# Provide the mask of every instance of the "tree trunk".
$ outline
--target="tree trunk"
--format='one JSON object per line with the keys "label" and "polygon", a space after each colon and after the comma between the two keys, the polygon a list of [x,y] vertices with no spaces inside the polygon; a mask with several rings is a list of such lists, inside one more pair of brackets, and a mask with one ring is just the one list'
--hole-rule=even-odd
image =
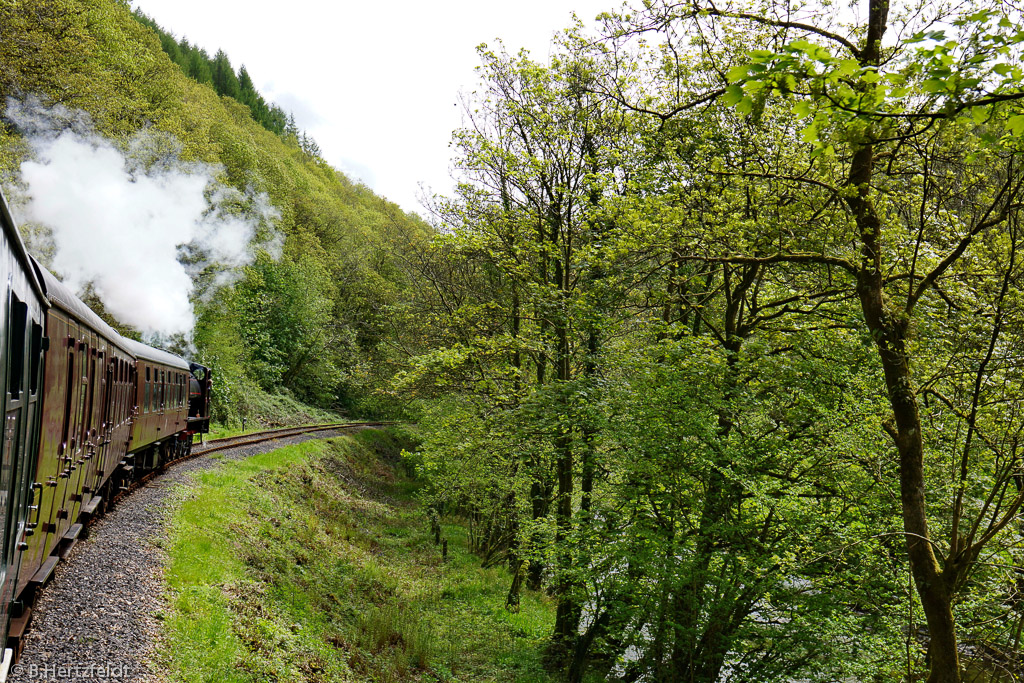
{"label": "tree trunk", "polygon": [[[535,463],[533,478],[530,488],[531,506],[531,516],[535,525],[542,519],[547,517],[550,505],[550,488],[541,480],[540,463]],[[528,572],[527,585],[530,590],[539,591],[542,587],[542,580],[545,567],[543,563],[536,559],[531,559]],[[540,544],[539,540],[535,536],[533,544],[534,552]]]}
{"label": "tree trunk", "polygon": [[862,241],[862,261],[858,281],[858,293],[864,318],[876,344],[882,366],[895,424],[890,430],[898,450],[902,516],[910,566],[929,630],[929,683],[960,683],[960,672],[955,625],[951,607],[952,597],[949,582],[940,567],[932,546],[926,515],[924,469],[924,449],[920,417],[906,349],[907,317],[904,312],[888,306],[883,292],[884,280],[880,253],[881,223],[868,197],[872,172],[873,145],[868,144],[855,151],[848,184],[859,192],[846,200],[856,218]]}
{"label": "tree trunk", "polygon": [[[863,144],[854,150],[846,187],[853,192],[844,197],[854,216],[861,239],[861,259],[857,288],[864,319],[875,341],[882,366],[895,424],[889,430],[898,450],[902,516],[911,571],[922,605],[929,631],[929,683],[957,683],[961,681],[955,626],[951,605],[951,586],[939,564],[932,545],[926,516],[924,469],[924,449],[919,412],[906,349],[906,337],[909,320],[906,312],[889,305],[884,294],[885,277],[881,257],[881,221],[870,198],[873,175],[874,144],[870,141],[875,132],[869,127]],[[868,28],[864,46],[859,56],[862,66],[877,67],[881,60],[881,42],[887,27],[889,0],[869,0]]]}
{"label": "tree trunk", "polygon": [[[550,471],[542,472],[543,464],[536,458],[531,467],[532,482],[530,486],[531,516],[535,529],[540,520],[547,517],[550,507]],[[529,589],[536,591],[541,590],[545,566],[540,560],[531,559],[528,572],[527,585]],[[535,371],[535,381],[538,388],[543,387],[546,381],[547,355],[540,351],[537,359]],[[547,321],[539,310],[534,312],[540,321],[540,334],[542,339],[547,335]],[[547,279],[547,271],[546,262],[542,259],[541,276]],[[532,544],[534,551],[541,545],[536,535]]]}
{"label": "tree trunk", "polygon": [[723,285],[722,290],[727,300],[723,325],[727,370],[724,380],[722,402],[717,411],[717,451],[713,455],[715,462],[708,470],[707,488],[696,539],[689,579],[676,590],[671,610],[674,615],[675,631],[670,661],[670,675],[666,680],[680,683],[713,682],[724,661],[732,634],[739,625],[738,621],[721,622],[706,615],[716,612],[704,603],[706,588],[710,580],[710,567],[715,554],[723,542],[728,542],[721,526],[739,502],[741,494],[736,484],[723,476],[722,471],[730,466],[728,442],[735,426],[735,403],[741,382],[737,365],[747,331],[742,324],[745,296],[758,277],[757,265],[742,267],[737,282],[730,265],[722,268]]}
{"label": "tree trunk", "polygon": [[[554,280],[560,297],[553,327],[556,344],[556,359],[555,368],[562,411],[554,446],[557,490],[555,501],[556,533],[555,540],[555,554],[557,565],[555,595],[557,602],[555,626],[548,658],[552,665],[564,664],[575,645],[578,632],[581,609],[574,595],[574,587],[571,573],[574,567],[574,553],[569,541],[573,522],[574,467],[572,426],[569,419],[571,407],[568,398],[569,383],[572,378],[569,322],[566,298],[569,291],[569,270],[568,259],[564,257],[553,260]],[[555,220],[552,230],[552,243],[558,244],[561,231],[561,220]]]}
{"label": "tree trunk", "polygon": [[521,588],[526,569],[526,562],[520,562],[518,566],[514,568],[513,580],[506,599],[506,609],[512,612],[518,612],[520,607]]}
{"label": "tree trunk", "polygon": [[[558,560],[558,575],[555,592],[558,603],[553,638],[554,652],[567,653],[571,651],[578,632],[580,608],[572,594],[573,583],[569,575],[573,567],[573,553],[569,543],[572,525],[574,482],[574,460],[570,427],[562,422],[555,443],[557,489],[555,510],[556,522],[555,553]],[[563,392],[570,377],[567,330],[560,326],[556,331],[559,351],[558,378],[563,385]],[[568,412],[569,407],[563,394],[563,411]]]}

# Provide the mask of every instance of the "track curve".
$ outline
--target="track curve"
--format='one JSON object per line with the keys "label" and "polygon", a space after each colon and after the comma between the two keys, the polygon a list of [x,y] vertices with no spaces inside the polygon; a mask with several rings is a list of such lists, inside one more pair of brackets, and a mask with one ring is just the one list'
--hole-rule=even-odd
{"label": "track curve", "polygon": [[[212,440],[199,444],[193,444],[191,450],[186,455],[169,461],[161,468],[147,474],[134,481],[112,498],[111,505],[115,505],[143,485],[167,472],[170,468],[180,463],[205,455],[229,449],[258,444],[299,435],[330,430],[341,430],[357,428],[380,427],[396,424],[392,421],[333,423],[280,428]],[[96,520],[89,520],[89,526]]]}

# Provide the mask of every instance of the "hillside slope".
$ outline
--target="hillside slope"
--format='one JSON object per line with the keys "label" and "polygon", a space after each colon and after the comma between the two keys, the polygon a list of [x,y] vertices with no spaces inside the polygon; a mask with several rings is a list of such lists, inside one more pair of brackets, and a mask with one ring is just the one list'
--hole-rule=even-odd
{"label": "hillside slope", "polygon": [[[214,165],[218,182],[253,196],[265,193],[279,216],[272,227],[284,235],[283,254],[276,260],[264,253],[246,268],[237,286],[206,293],[196,304],[196,326],[193,338],[197,356],[216,368],[217,417],[227,421],[266,412],[261,393],[284,393],[313,404],[351,412],[380,413],[392,410],[373,397],[373,387],[390,372],[389,346],[384,344],[388,308],[406,284],[395,250],[428,234],[427,225],[320,160],[254,122],[246,106],[188,78],[163,52],[157,35],[134,19],[127,4],[113,0],[29,0],[0,5],[0,104],[39,100],[46,109],[58,106],[85,113],[99,136],[125,146],[142,130],[170,141],[173,154],[182,161]],[[0,181],[15,201],[25,194],[18,169],[32,152],[11,117],[4,117],[0,129]]]}

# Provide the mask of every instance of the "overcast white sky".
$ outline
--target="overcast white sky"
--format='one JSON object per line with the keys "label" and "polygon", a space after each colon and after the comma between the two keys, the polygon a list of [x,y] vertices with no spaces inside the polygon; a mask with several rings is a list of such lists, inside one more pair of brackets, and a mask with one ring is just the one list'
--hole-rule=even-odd
{"label": "overcast white sky", "polygon": [[421,183],[432,193],[448,194],[452,185],[449,174],[451,132],[460,125],[458,92],[471,90],[475,84],[476,46],[500,38],[510,53],[526,46],[537,60],[547,60],[552,34],[570,25],[573,11],[590,27],[598,13],[619,7],[622,0],[522,0],[499,3],[485,0],[398,0],[377,4],[369,0],[334,2],[295,0],[285,2],[209,0],[134,0],[134,4],[166,29],[213,53],[224,48],[236,69],[244,63],[264,97],[295,114],[298,125],[317,140],[325,160],[409,211],[424,213],[419,200]]}

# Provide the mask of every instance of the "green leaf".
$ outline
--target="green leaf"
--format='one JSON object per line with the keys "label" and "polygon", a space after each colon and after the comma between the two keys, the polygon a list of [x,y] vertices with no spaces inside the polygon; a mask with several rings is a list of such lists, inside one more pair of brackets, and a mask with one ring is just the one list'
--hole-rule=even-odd
{"label": "green leaf", "polygon": [[1009,118],[1007,125],[1013,135],[1019,137],[1024,136],[1024,115],[1017,115]]}
{"label": "green leaf", "polygon": [[808,41],[804,39],[799,39],[790,43],[790,48],[806,53],[810,53],[816,46]]}
{"label": "green leaf", "polygon": [[722,98],[723,103],[727,106],[732,107],[739,103],[743,99],[744,95],[743,88],[739,85],[729,85],[727,88]]}
{"label": "green leaf", "polygon": [[794,105],[794,113],[801,118],[805,118],[811,114],[812,110],[810,102],[805,100],[801,100]]}
{"label": "green leaf", "polygon": [[856,72],[861,67],[858,61],[854,59],[846,59],[840,61],[838,67],[834,72],[835,76],[842,77],[848,76]]}
{"label": "green leaf", "polygon": [[943,80],[934,78],[930,78],[922,83],[922,89],[928,93],[939,93],[945,91],[946,87],[946,82]]}
{"label": "green leaf", "polygon": [[730,69],[727,74],[727,78],[730,83],[734,83],[742,81],[746,78],[749,72],[750,65],[739,65]]}

